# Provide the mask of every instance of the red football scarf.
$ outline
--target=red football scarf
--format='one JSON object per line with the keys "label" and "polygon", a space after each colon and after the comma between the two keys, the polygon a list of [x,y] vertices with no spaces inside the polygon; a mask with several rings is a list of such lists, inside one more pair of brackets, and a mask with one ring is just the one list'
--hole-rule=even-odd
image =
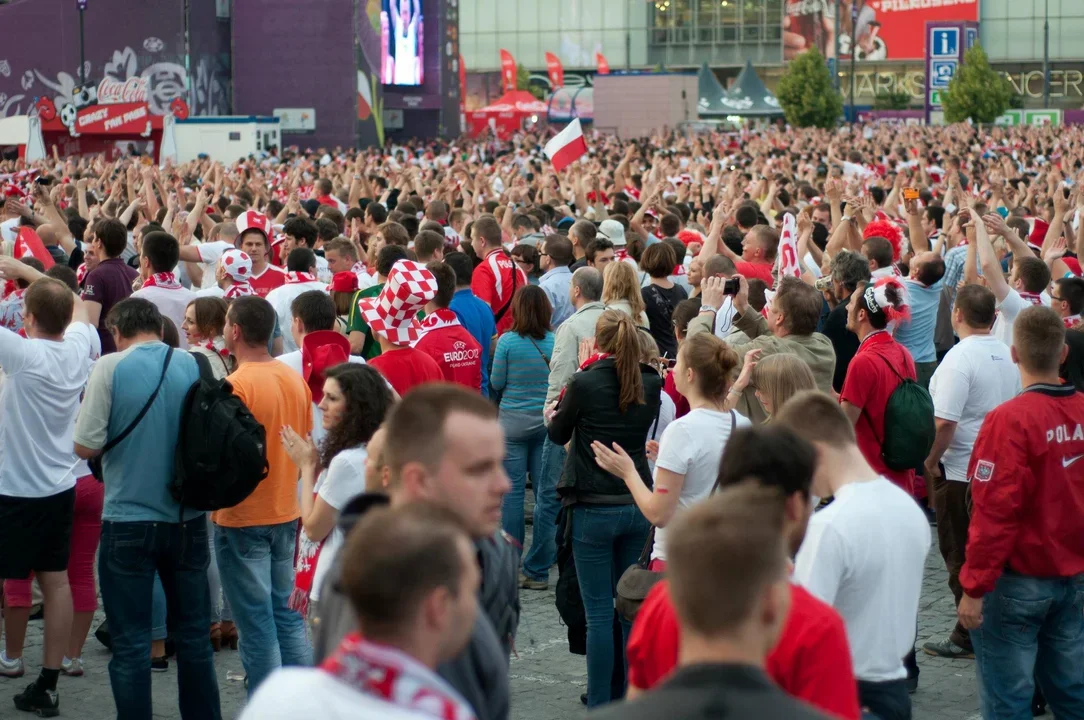
{"label": "red football scarf", "polygon": [[1020,291],[1019,295],[1025,300],[1029,302],[1033,305],[1039,305],[1043,304],[1040,294]]}
{"label": "red football scarf", "polygon": [[225,290],[223,297],[227,300],[239,297],[250,296],[255,294],[250,284],[246,282],[247,283],[235,283]]}
{"label": "red football scarf", "polygon": [[320,665],[321,669],[362,693],[394,704],[400,707],[441,720],[474,720],[475,716],[468,703],[444,680],[431,670],[399,650],[364,640],[358,632],[347,635],[334,653]]}
{"label": "red football scarf", "polygon": [[1080,314],[1073,315],[1063,318],[1066,329],[1074,329],[1081,325],[1082,319]]}
{"label": "red football scarf", "polygon": [[299,612],[303,617],[307,617],[311,592],[320,555],[328,537],[318,542],[312,541],[302,529],[298,534],[295,567],[295,585],[288,601],[288,607]]}
{"label": "red football scarf", "polygon": [[159,287],[165,289],[180,289],[183,287],[172,272],[164,272],[150,275],[143,283],[142,288]]}

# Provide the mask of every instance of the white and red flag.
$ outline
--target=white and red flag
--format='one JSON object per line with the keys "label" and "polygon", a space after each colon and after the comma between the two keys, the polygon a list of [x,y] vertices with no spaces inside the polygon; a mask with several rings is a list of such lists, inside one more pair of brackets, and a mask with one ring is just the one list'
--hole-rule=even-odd
{"label": "white and red flag", "polygon": [[575,118],[571,123],[548,142],[544,148],[545,155],[551,160],[555,171],[560,171],[582,156],[588,151],[583,135],[579,118]]}
{"label": "white and red flag", "polygon": [[801,277],[802,273],[800,262],[798,256],[796,222],[795,218],[791,213],[786,213],[783,218],[782,229],[780,235],[779,251],[781,260],[780,277]]}

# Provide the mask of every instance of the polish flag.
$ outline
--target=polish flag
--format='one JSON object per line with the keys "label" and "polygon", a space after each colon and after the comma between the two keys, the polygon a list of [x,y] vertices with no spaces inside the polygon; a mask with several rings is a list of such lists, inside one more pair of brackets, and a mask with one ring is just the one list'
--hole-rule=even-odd
{"label": "polish flag", "polygon": [[564,129],[549,141],[544,148],[545,154],[551,161],[555,171],[560,171],[587,152],[587,147],[583,135],[579,118],[576,118]]}
{"label": "polish flag", "polygon": [[55,263],[53,257],[45,247],[37,233],[31,227],[21,227],[13,251],[13,255],[16,259],[31,255],[41,261],[46,270],[52,267]]}
{"label": "polish flag", "polygon": [[786,213],[783,219],[779,248],[781,262],[780,277],[801,277],[802,273],[798,256],[796,222],[794,215]]}

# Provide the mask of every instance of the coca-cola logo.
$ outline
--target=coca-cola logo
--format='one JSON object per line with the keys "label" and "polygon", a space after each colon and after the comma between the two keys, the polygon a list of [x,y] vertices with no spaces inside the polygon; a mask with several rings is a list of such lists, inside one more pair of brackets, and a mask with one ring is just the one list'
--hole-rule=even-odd
{"label": "coca-cola logo", "polygon": [[107,77],[100,82],[97,91],[97,99],[100,104],[145,103],[147,99],[147,87],[145,79],[141,77],[131,77],[124,81],[120,81]]}

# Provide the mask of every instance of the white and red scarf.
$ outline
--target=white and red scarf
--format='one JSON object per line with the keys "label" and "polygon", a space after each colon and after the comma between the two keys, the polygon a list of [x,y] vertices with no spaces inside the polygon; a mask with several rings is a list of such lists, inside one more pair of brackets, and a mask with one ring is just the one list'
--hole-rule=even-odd
{"label": "white and red scarf", "polygon": [[1021,298],[1027,301],[1033,305],[1042,305],[1043,303],[1042,299],[1040,294],[1021,291],[1019,291]]}
{"label": "white and red scarf", "polygon": [[1080,313],[1063,318],[1066,329],[1077,329],[1083,322]]}
{"label": "white and red scarf", "polygon": [[235,283],[225,290],[223,298],[228,300],[240,297],[255,295],[255,293],[250,283],[246,282],[244,283]]}
{"label": "white and red scarf", "polygon": [[305,272],[286,272],[286,284],[297,284],[313,282],[317,282],[317,278],[314,274]]}
{"label": "white and red scarf", "polygon": [[[295,584],[288,601],[288,607],[300,613],[302,617],[307,617],[310,597],[321,552],[330,533],[323,540],[315,542],[310,539],[305,531],[301,530],[298,534],[295,564]],[[315,502],[317,493],[313,493]]]}
{"label": "white and red scarf", "polygon": [[389,702],[399,707],[442,720],[475,720],[474,712],[458,692],[434,672],[398,649],[364,640],[358,632],[347,634],[333,654],[321,664],[320,668],[361,693]]}
{"label": "white and red scarf", "polygon": [[425,335],[433,330],[462,325],[458,317],[452,310],[445,308],[440,308],[429,314],[420,321],[416,321],[418,328],[418,336],[416,341],[412,345],[416,345]]}
{"label": "white and red scarf", "polygon": [[171,272],[163,272],[150,275],[142,284],[142,288],[159,287],[163,289],[174,290],[183,288],[181,284],[176,278],[175,274]]}
{"label": "white and red scarf", "polygon": [[225,346],[224,338],[219,336],[203,344],[203,347],[209,351],[218,355],[224,359],[228,359],[230,354],[229,350]]}

